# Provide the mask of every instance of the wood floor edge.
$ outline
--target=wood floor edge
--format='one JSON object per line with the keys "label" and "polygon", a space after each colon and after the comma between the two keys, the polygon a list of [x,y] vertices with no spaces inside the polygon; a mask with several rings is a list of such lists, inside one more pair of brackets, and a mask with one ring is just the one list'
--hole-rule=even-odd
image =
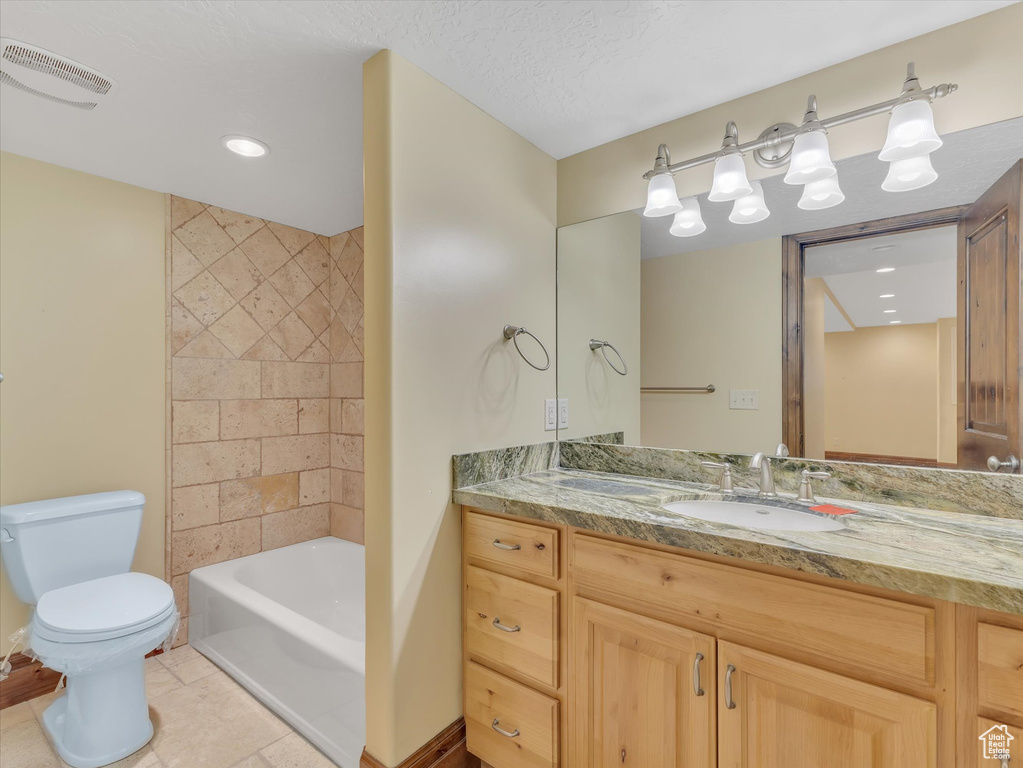
{"label": "wood floor edge", "polygon": [[12,670],[8,677],[0,683],[0,710],[55,691],[61,676],[59,672],[43,667],[40,662],[22,653],[13,653],[10,658]]}
{"label": "wood floor edge", "polygon": [[[454,722],[400,763],[396,768],[479,768],[480,764],[479,758],[469,754],[466,747],[464,718],[460,718]],[[360,762],[360,768],[389,768],[385,765],[364,749]]]}

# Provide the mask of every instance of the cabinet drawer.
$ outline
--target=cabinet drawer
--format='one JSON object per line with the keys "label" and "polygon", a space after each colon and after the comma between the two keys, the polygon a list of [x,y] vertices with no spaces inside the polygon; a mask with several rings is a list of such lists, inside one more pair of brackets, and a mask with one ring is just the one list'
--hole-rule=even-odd
{"label": "cabinet drawer", "polygon": [[691,558],[583,536],[575,536],[572,557],[574,580],[581,594],[643,610],[656,617],[697,628],[712,624],[724,638],[732,637],[842,671],[856,672],[868,679],[883,678],[932,686],[935,681],[935,613],[933,609]]}
{"label": "cabinet drawer", "polygon": [[1023,631],[984,623],[978,623],[978,690],[980,706],[1023,718]]}
{"label": "cabinet drawer", "polygon": [[558,660],[559,592],[472,566],[466,569],[465,601],[466,650],[470,656],[509,669],[552,688],[558,688]]}
{"label": "cabinet drawer", "polygon": [[559,765],[559,702],[472,662],[467,662],[465,672],[465,710],[467,750],[493,766],[514,766],[518,768],[549,768]]}
{"label": "cabinet drawer", "polygon": [[[1008,765],[1013,766],[1023,759],[1023,728],[1017,728],[984,718],[977,718],[976,732],[978,736],[976,743],[978,750],[977,766],[997,768],[1001,765],[999,761],[1003,747],[1007,748],[1010,759]],[[986,734],[988,738],[980,738]]]}
{"label": "cabinet drawer", "polygon": [[466,515],[466,531],[465,542],[467,558],[513,567],[527,573],[553,578],[558,577],[558,534],[557,530],[511,520],[500,519],[468,511]]}

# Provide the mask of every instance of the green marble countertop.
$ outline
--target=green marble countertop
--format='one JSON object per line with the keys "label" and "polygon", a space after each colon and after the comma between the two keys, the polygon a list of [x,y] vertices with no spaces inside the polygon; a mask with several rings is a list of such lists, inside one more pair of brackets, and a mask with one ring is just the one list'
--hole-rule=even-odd
{"label": "green marble countertop", "polygon": [[[831,503],[858,511],[841,517],[847,530],[832,532],[764,531],[719,524],[674,514],[661,508],[663,504],[678,500],[723,498],[713,487],[682,482],[576,470],[554,469],[454,490],[453,502],[492,512],[513,515],[717,555],[726,556],[1006,612],[1023,614],[1023,521],[818,497],[818,503]],[[736,490],[735,499],[771,504],[755,497],[755,491]],[[802,509],[791,496],[781,496],[776,503]]]}

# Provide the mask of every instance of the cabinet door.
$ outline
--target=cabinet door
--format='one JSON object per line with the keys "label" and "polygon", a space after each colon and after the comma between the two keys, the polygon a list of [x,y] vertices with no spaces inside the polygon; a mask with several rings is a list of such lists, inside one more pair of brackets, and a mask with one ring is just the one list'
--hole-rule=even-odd
{"label": "cabinet door", "polygon": [[933,703],[722,641],[718,645],[718,740],[719,768],[933,768],[936,764],[936,709]]}
{"label": "cabinet door", "polygon": [[577,597],[573,604],[571,716],[570,764],[579,768],[672,768],[712,768],[714,761],[715,644],[714,638]]}

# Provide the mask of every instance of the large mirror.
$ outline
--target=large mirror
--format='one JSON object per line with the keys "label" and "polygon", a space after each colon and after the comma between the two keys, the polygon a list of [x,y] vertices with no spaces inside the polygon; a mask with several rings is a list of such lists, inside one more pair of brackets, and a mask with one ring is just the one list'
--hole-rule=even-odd
{"label": "large mirror", "polygon": [[819,459],[975,469],[1022,454],[1019,382],[1021,321],[1019,258],[1020,159],[1023,155],[1023,117],[943,136],[944,146],[931,157],[939,179],[908,193],[881,190],[887,167],[873,153],[836,162],[844,202],[820,211],[798,207],[802,187],[785,184],[781,173],[761,180],[769,217],[751,225],[730,222],[733,204],[699,201],[706,230],[692,237],[671,234],[672,217],[647,218],[640,209],[564,227],[558,230],[558,397],[568,399],[569,427],[559,430],[559,440],[577,439],[622,432],[627,444],[733,453],[773,452],[783,442],[792,455]]}

